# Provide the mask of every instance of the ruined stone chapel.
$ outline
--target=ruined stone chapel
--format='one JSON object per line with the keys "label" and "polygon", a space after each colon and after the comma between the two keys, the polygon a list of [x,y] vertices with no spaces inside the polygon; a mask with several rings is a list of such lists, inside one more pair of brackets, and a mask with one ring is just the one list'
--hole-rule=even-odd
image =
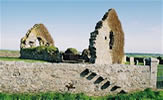
{"label": "ruined stone chapel", "polygon": [[[106,12],[102,19],[96,24],[95,29],[94,31],[90,33],[89,46],[88,48],[89,52],[88,56],[90,56],[88,61],[91,63],[100,64],[113,64],[118,63],[116,64],[121,64],[123,63],[124,51],[124,32],[123,32],[121,23],[115,10],[113,9],[109,9],[108,12]],[[46,27],[42,24],[35,24],[26,34],[21,40],[20,48],[29,48],[33,47],[42,46],[54,46],[54,42],[51,36]],[[21,53],[25,58],[29,58],[30,57],[25,57],[23,53],[21,51]],[[24,49],[20,49],[22,50]]]}
{"label": "ruined stone chapel", "polygon": [[108,12],[106,12],[101,21],[99,21],[96,25],[94,32],[93,31],[90,35],[89,44],[90,56],[91,54],[90,62],[98,64],[112,64],[116,63],[121,64],[123,63],[124,51],[124,33],[122,29],[121,23],[115,10],[113,9],[109,9]]}

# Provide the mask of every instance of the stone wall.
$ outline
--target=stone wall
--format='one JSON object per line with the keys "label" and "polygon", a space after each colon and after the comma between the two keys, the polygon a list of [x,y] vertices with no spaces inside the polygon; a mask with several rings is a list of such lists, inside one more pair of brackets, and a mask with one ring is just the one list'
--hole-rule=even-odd
{"label": "stone wall", "polygon": [[37,46],[39,47],[27,48],[21,48],[20,53],[20,55],[21,53],[20,58],[25,59],[29,59],[42,60],[50,62],[60,62],[62,61],[60,52],[59,51],[57,47],[51,46]]}
{"label": "stone wall", "polygon": [[122,29],[121,23],[115,10],[116,9],[109,9],[108,12],[106,12],[102,19],[96,24],[95,29],[91,34],[90,32],[89,47],[91,57],[90,60],[91,63],[100,64],[121,64],[123,63],[124,51],[124,33]]}
{"label": "stone wall", "polygon": [[75,64],[57,63],[30,63],[18,61],[0,61],[0,92],[16,92],[20,93],[25,92],[45,92],[52,91],[61,92],[80,93],[84,93],[88,95],[100,96],[105,95],[110,93],[111,94],[122,92],[128,92],[138,90],[142,90],[142,89],[151,87],[152,88],[156,88],[157,66],[157,61],[152,60],[154,64],[150,64],[153,66],[144,66],[126,65],[118,64],[110,65],[106,65],[84,64]]}
{"label": "stone wall", "polygon": [[21,38],[20,48],[27,48],[41,46],[54,46],[54,41],[52,37],[45,26],[42,24],[35,24],[32,28],[28,30],[28,31],[23,38]]}

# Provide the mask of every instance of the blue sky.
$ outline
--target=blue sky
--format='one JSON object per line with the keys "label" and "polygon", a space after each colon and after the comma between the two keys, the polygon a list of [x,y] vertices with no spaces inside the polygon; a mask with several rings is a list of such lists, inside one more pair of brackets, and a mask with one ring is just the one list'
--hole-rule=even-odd
{"label": "blue sky", "polygon": [[0,8],[1,12],[0,13],[0,49],[8,49],[19,50],[20,40],[33,25],[37,23],[43,23],[47,28],[51,34],[55,42],[55,44],[60,50],[64,50],[70,47],[76,48],[80,51],[88,47],[89,43],[90,32],[94,31],[94,28],[97,22],[102,18],[106,11],[110,8],[114,8],[117,12],[123,28],[125,35],[125,52],[153,53],[163,53],[163,33],[162,28],[163,18],[162,20],[163,15],[162,11],[163,9],[161,0],[0,0]]}

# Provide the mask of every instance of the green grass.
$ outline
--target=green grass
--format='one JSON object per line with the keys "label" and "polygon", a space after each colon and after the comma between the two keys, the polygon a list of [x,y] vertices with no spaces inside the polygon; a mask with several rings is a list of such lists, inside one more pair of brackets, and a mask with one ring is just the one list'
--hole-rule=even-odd
{"label": "green grass", "polygon": [[161,57],[163,58],[163,54],[159,54],[145,53],[126,53],[125,55],[129,56],[130,57],[138,57],[142,58],[140,57],[145,58],[143,57],[147,58],[152,57],[156,58],[160,56]]}
{"label": "green grass", "polygon": [[31,94],[33,93],[17,94],[1,93],[0,94],[0,100],[163,100],[163,91],[153,91],[150,89],[145,89],[144,91],[134,92],[136,93],[124,94],[113,95],[103,96],[96,97],[92,96],[88,96],[82,93],[78,94],[62,93],[56,93],[52,92],[44,93]]}
{"label": "green grass", "polygon": [[34,62],[47,62],[42,60],[38,60],[26,59],[22,59],[18,57],[0,57],[0,60],[3,61],[21,61],[33,63]]}
{"label": "green grass", "polygon": [[[158,65],[158,68],[157,77],[163,77],[163,65]],[[158,78],[157,81],[163,81],[163,78]]]}
{"label": "green grass", "polygon": [[161,97],[163,97],[163,91],[161,91],[160,94]]}
{"label": "green grass", "polygon": [[[143,65],[144,67],[144,63],[140,63],[139,61],[138,65]],[[125,62],[126,65],[130,65],[130,62]]]}
{"label": "green grass", "polygon": [[161,69],[163,69],[163,64],[159,64],[158,67]]}
{"label": "green grass", "polygon": [[19,50],[0,50],[0,52],[11,53],[19,53]]}
{"label": "green grass", "polygon": [[157,76],[159,77],[162,76],[163,78],[163,65],[158,65],[158,72]]}

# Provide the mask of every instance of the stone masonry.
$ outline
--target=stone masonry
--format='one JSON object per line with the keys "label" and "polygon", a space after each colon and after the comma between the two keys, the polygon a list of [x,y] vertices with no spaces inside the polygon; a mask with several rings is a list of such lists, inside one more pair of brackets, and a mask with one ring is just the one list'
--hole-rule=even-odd
{"label": "stone masonry", "polygon": [[84,93],[91,96],[102,96],[104,95],[117,93],[124,92],[129,92],[138,90],[142,90],[146,88],[156,88],[157,66],[158,62],[156,59],[152,59],[151,62],[151,66],[144,66],[126,65],[118,64],[108,65],[86,64],[81,64],[51,63],[30,63],[18,61],[0,61],[0,92],[20,93],[29,92],[35,92],[33,93],[40,92],[47,92],[51,91],[58,92],[81,93]]}
{"label": "stone masonry", "polygon": [[51,36],[46,27],[42,24],[36,24],[29,30],[28,31],[25,36],[21,39],[20,48],[27,48],[41,46],[54,46],[54,42]]}
{"label": "stone masonry", "polygon": [[112,64],[116,63],[121,64],[123,63],[124,52],[123,47],[124,49],[124,35],[121,24],[119,20],[115,10],[113,9],[109,9],[108,12],[106,12],[101,21],[100,21],[96,24],[95,31],[91,33],[90,32],[89,47],[91,57],[90,60],[91,63],[100,64]]}

